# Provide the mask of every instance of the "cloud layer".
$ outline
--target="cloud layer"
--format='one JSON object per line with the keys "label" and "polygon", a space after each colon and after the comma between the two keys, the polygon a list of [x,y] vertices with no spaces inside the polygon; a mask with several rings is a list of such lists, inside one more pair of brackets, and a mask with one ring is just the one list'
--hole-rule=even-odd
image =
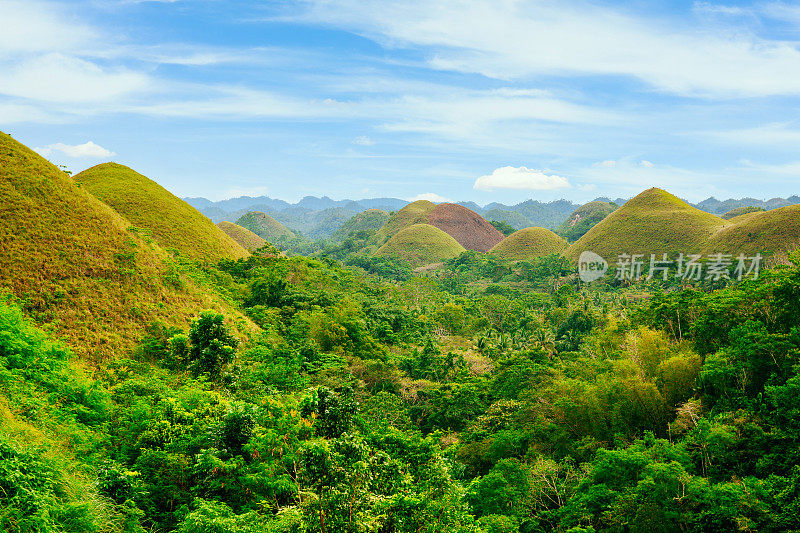
{"label": "cloud layer", "polygon": [[92,141],[85,142],[87,143],[76,145],[69,145],[61,143],[56,143],[40,148],[34,149],[40,154],[45,157],[58,153],[65,155],[72,158],[93,158],[97,159],[110,157],[117,154],[100,146]]}

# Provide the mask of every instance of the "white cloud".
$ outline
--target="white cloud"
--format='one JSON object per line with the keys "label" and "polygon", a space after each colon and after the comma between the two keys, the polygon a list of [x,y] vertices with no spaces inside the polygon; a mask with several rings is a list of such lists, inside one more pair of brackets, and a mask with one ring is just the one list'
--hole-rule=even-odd
{"label": "white cloud", "polygon": [[664,92],[696,96],[758,96],[800,93],[800,51],[793,42],[758,37],[745,26],[735,24],[707,27],[684,20],[672,23],[662,18],[636,16],[622,9],[576,1],[570,2],[543,0],[531,2],[483,0],[461,3],[444,0],[412,0],[400,3],[373,2],[369,0],[309,0],[310,8],[299,16],[300,20],[350,29],[389,46],[428,47],[433,55],[430,64],[435,68],[480,74],[499,79],[526,79],[538,75],[598,75],[631,76]]}
{"label": "white cloud", "polygon": [[425,200],[436,203],[452,202],[452,200],[435,193],[429,192],[419,194],[411,198],[407,198],[406,201],[412,202],[421,200]]}
{"label": "white cloud", "polygon": [[555,175],[549,175],[540,170],[530,169],[526,167],[516,167],[506,166],[494,170],[492,174],[479,177],[475,182],[473,189],[490,191],[496,189],[533,190],[552,190],[571,186],[566,178]]}
{"label": "white cloud", "polygon": [[357,145],[364,146],[371,146],[375,144],[375,141],[366,136],[360,136],[353,139],[352,143]]}
{"label": "white cloud", "polygon": [[42,148],[35,148],[35,151],[46,157],[51,156],[54,152],[58,152],[72,158],[104,158],[116,155],[116,154],[98,145],[92,141],[85,142],[87,143],[76,145],[69,145],[62,143],[55,143]]}
{"label": "white cloud", "polygon": [[602,168],[612,168],[616,167],[617,162],[614,160],[607,160],[596,163],[595,166]]}
{"label": "white cloud", "polygon": [[747,145],[762,145],[773,146],[779,144],[796,146],[800,141],[800,129],[791,128],[789,124],[781,123],[772,123],[754,127],[714,131],[706,131],[694,133],[693,135],[727,143]]}
{"label": "white cloud", "polygon": [[651,162],[646,160],[642,160],[639,164],[641,167],[648,168],[653,168],[655,165]]}

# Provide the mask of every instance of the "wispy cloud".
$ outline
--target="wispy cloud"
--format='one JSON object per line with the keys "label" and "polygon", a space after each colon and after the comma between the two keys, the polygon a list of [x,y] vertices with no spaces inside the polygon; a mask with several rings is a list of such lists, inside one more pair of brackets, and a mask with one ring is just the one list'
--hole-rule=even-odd
{"label": "wispy cloud", "polygon": [[422,193],[410,198],[405,199],[410,202],[412,202],[421,200],[425,200],[436,203],[452,202],[452,200],[435,193],[430,192],[426,193]]}
{"label": "wispy cloud", "polygon": [[551,190],[571,187],[567,178],[553,174],[548,174],[543,171],[524,167],[505,166],[494,170],[491,174],[479,177],[475,182],[473,188],[477,190],[491,191],[498,189],[529,190]]}

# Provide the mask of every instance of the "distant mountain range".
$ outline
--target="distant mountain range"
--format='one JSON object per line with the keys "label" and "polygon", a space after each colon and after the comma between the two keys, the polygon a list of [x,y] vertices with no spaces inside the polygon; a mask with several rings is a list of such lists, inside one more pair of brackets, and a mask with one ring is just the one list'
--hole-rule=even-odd
{"label": "distant mountain range", "polygon": [[[354,215],[371,208],[391,212],[400,210],[411,202],[396,198],[375,198],[356,200],[334,200],[326,196],[321,197],[307,196],[295,203],[263,196],[255,197],[244,196],[215,202],[201,197],[183,199],[216,223],[227,220],[233,222],[246,213],[253,211],[263,211],[288,228],[314,239],[329,237]],[[494,202],[484,206],[465,201],[457,203],[478,213],[488,220],[504,221],[517,229],[528,227],[541,227],[554,230],[564,223],[580,205],[566,199],[544,202],[530,199],[514,205],[510,205]],[[733,209],[752,206],[770,210],[800,203],[800,196],[794,195],[787,198],[776,198],[765,200],[750,198],[719,200],[712,197],[692,205],[703,211],[717,215],[721,215]],[[600,197],[595,200],[623,205],[628,199]]]}

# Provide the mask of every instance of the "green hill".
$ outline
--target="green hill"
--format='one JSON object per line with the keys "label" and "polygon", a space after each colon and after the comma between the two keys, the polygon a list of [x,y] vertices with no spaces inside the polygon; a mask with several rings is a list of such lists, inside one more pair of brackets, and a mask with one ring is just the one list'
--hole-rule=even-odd
{"label": "green hill", "polygon": [[582,251],[589,250],[595,252],[610,261],[615,261],[619,254],[627,253],[660,254],[665,252],[669,254],[698,252],[705,248],[705,244],[724,223],[722,219],[693,207],[684,201],[661,189],[651,188],[633,198],[593,227],[567,250],[567,256],[575,261]]}
{"label": "green hill", "polygon": [[268,242],[251,231],[243,227],[228,221],[222,221],[216,225],[225,233],[245,249],[251,252],[266,245]]}
{"label": "green hill", "polygon": [[800,205],[793,205],[773,210],[749,213],[731,219],[722,227],[705,243],[704,250],[707,253],[724,252],[736,255],[740,253],[751,254],[758,252],[765,254],[769,254],[794,250],[800,247]]}
{"label": "green hill", "polygon": [[105,163],[86,170],[74,176],[74,181],[119,213],[137,227],[147,230],[163,248],[177,250],[194,259],[205,261],[216,261],[223,258],[236,259],[245,257],[249,254],[236,242],[214,225],[214,223],[188,204],[148,178],[123,165],[112,163]]}
{"label": "green hill", "polygon": [[279,222],[265,213],[257,211],[253,211],[245,214],[236,221],[236,224],[254,233],[260,237],[271,243],[277,242],[295,237],[294,233]]}
{"label": "green hill", "polygon": [[496,208],[485,212],[483,216],[486,220],[493,221],[498,221],[505,222],[516,229],[520,229],[531,226],[533,225],[532,221],[522,214],[514,211],[499,209]]}
{"label": "green hill", "polygon": [[34,152],[6,135],[0,133],[0,271],[0,290],[10,291],[24,302],[26,312],[47,330],[65,339],[78,354],[98,359],[115,354],[123,354],[138,342],[149,324],[156,321],[174,325],[205,308],[220,309],[230,316],[244,318],[212,294],[197,287],[193,281],[183,279],[172,263],[172,258],[157,245],[132,228],[131,223],[76,183],[63,172]]}
{"label": "green hill", "polygon": [[390,238],[401,230],[415,224],[427,224],[427,216],[437,205],[427,200],[420,200],[411,203],[402,208],[389,218],[376,235],[378,244],[386,243]]}
{"label": "green hill", "polygon": [[433,226],[426,224],[414,224],[397,232],[376,252],[376,256],[386,256],[399,258],[409,261],[412,265],[417,266],[439,262],[456,257],[466,250],[455,239],[443,231]]}
{"label": "green hill", "polygon": [[762,207],[750,206],[746,206],[733,209],[719,216],[726,220],[743,215],[756,212],[762,212],[766,210]]}
{"label": "green hill", "polygon": [[366,231],[370,233],[376,232],[382,228],[390,218],[389,213],[385,211],[376,209],[369,209],[353,216],[340,227],[337,231],[332,234],[331,239],[338,241],[342,241],[348,237],[352,232]]}
{"label": "green hill", "polygon": [[616,210],[618,206],[609,202],[599,201],[593,201],[579,207],[570,216],[555,232],[560,235],[570,242],[576,241],[598,223],[611,213]]}
{"label": "green hill", "polygon": [[492,248],[489,253],[508,260],[527,260],[545,256],[554,253],[563,253],[568,246],[565,240],[548,229],[542,228],[530,227],[518,231],[509,236]]}

